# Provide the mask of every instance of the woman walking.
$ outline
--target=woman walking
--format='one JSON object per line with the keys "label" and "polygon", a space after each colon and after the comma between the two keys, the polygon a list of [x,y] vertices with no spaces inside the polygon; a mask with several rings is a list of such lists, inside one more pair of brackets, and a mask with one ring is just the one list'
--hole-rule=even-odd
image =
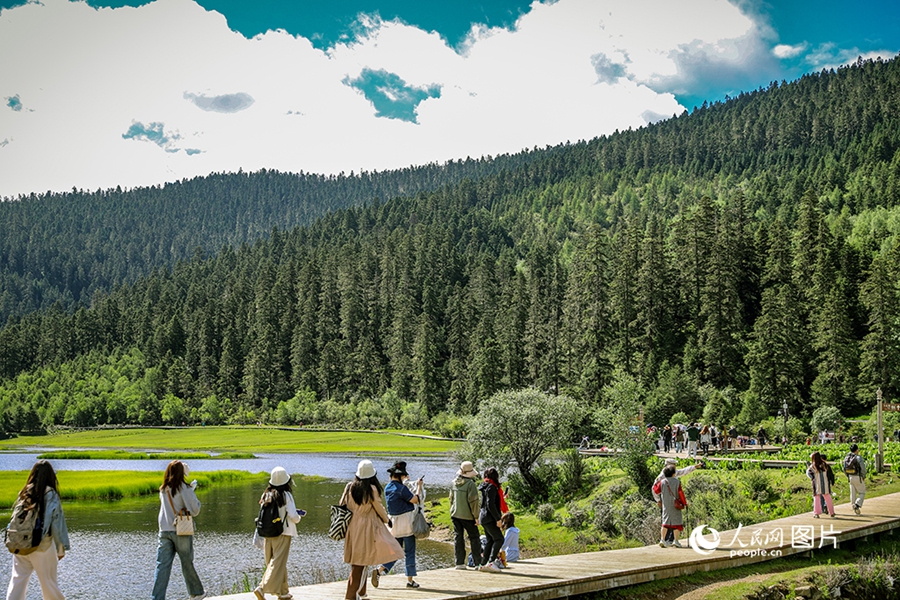
{"label": "woman walking", "polygon": [[366,595],[367,567],[396,561],[405,557],[403,549],[391,534],[386,525],[389,519],[381,500],[383,490],[377,478],[375,469],[371,461],[363,460],[359,462],[354,480],[346,485],[340,503],[347,506],[353,514],[346,533],[344,548],[344,562],[352,566],[345,596],[345,600],[359,600]]}
{"label": "woman walking", "polygon": [[264,593],[276,594],[280,600],[289,600],[293,596],[289,593],[287,569],[287,562],[292,538],[298,535],[296,525],[302,517],[297,509],[292,494],[292,479],[283,467],[278,466],[271,470],[269,484],[259,500],[260,506],[272,504],[278,507],[278,517],[283,526],[283,532],[273,537],[263,537],[266,567],[262,580],[254,591],[255,596],[260,600],[264,600]]}
{"label": "woman walking", "polygon": [[704,425],[700,432],[700,443],[702,451],[704,456],[708,455],[712,437],[709,425]]}
{"label": "woman walking", "polygon": [[161,505],[158,517],[159,528],[156,571],[152,593],[152,600],[165,600],[172,565],[176,553],[179,558],[185,583],[191,600],[202,600],[206,595],[193,563],[193,535],[176,535],[175,516],[185,512],[192,516],[198,515],[201,509],[201,505],[195,493],[196,481],[189,485],[184,481],[188,471],[185,464],[179,460],[172,460],[166,468],[163,482],[160,487],[159,496]]}
{"label": "woman walking", "polygon": [[672,431],[668,423],[663,429],[663,449],[666,453],[670,452],[672,444]]}
{"label": "woman walking", "polygon": [[814,452],[811,456],[811,463],[807,470],[807,475],[812,481],[814,518],[818,518],[822,511],[822,500],[824,499],[828,512],[833,519],[835,515],[831,493],[831,487],[835,482],[833,471],[819,452]]}
{"label": "woman walking", "polygon": [[487,542],[483,552],[480,570],[485,571],[499,572],[498,555],[503,544],[504,538],[501,528],[501,516],[508,511],[503,492],[499,485],[499,476],[496,468],[487,468],[483,476],[484,480],[478,489],[481,493],[481,508],[479,520],[487,538]]}
{"label": "woman walking", "polygon": [[[416,564],[416,538],[413,532],[413,519],[416,513],[416,507],[421,505],[426,497],[421,476],[413,485],[409,481],[409,476],[406,469],[407,463],[400,460],[387,470],[392,480],[384,488],[388,516],[391,523],[391,533],[404,550],[405,556],[405,570],[408,588],[418,588],[419,584],[413,579],[417,575]],[[380,575],[389,573],[396,561],[392,561],[373,568],[371,582],[374,587],[378,588]]]}
{"label": "woman walking", "polygon": [[69,543],[66,523],[61,504],[56,474],[49,462],[40,459],[33,466],[24,486],[17,496],[16,508],[26,511],[36,511],[42,522],[41,540],[36,549],[27,554],[13,554],[12,572],[6,596],[7,600],[24,600],[31,574],[36,572],[44,600],[65,600],[58,584],[58,563],[69,549]]}
{"label": "woman walking", "polygon": [[[675,475],[676,470],[674,465],[669,465],[663,470],[664,478],[658,482],[659,488],[659,504],[662,508],[662,519],[660,547],[667,547],[674,546],[679,548],[683,547],[678,539],[683,529],[683,510],[687,504],[680,481]],[[674,541],[665,541],[668,530],[672,532]]]}

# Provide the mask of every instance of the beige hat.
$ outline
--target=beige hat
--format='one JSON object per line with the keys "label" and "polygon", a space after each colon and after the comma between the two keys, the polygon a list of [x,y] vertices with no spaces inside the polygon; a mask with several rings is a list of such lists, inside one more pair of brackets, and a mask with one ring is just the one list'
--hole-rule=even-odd
{"label": "beige hat", "polygon": [[674,458],[673,458],[670,457],[665,459],[665,464],[677,465],[677,460]]}
{"label": "beige hat", "polygon": [[473,478],[478,476],[478,472],[475,471],[473,463],[470,461],[465,461],[461,463],[460,468],[456,475],[469,478]]}
{"label": "beige hat", "polygon": [[274,486],[281,486],[287,484],[291,479],[290,475],[287,472],[283,467],[277,466],[271,472],[269,483]]}
{"label": "beige hat", "polygon": [[358,467],[356,472],[356,476],[360,479],[367,479],[372,477],[376,475],[376,471],[373,464],[370,460],[364,459],[358,463]]}

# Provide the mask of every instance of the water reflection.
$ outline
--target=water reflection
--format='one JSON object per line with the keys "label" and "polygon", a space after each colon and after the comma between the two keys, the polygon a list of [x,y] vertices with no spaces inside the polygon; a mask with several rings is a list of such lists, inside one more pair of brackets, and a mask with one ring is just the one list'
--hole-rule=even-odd
{"label": "water reflection", "polygon": [[[111,502],[70,502],[65,505],[72,550],[60,564],[60,583],[68,600],[116,600],[148,597],[152,586],[155,563],[158,499],[144,497]],[[250,545],[259,499],[267,480],[261,475],[259,481],[197,490],[204,508],[196,521],[195,564],[207,591],[213,594],[220,594],[240,585],[245,573],[254,586],[258,581],[264,568],[263,553]],[[327,537],[330,505],[338,501],[344,485],[356,468],[357,456],[293,455],[298,462],[284,461],[285,455],[275,455],[291,472],[338,476],[344,479],[298,484],[294,492],[297,507],[309,511],[298,526],[299,536],[293,540],[288,565],[290,586],[347,578],[348,568],[343,563],[343,544]],[[443,485],[428,486],[434,497],[445,494],[456,467],[449,457],[409,459],[411,474],[426,473],[426,480],[439,480]],[[453,565],[452,545],[426,540],[419,543],[417,555],[420,570]],[[186,598],[187,592],[176,559],[169,588],[168,598]],[[150,461],[51,461],[57,469],[64,469],[63,462],[90,462],[95,470],[99,462],[118,463],[109,469],[134,468]],[[34,577],[29,587],[28,600],[39,600],[41,595]],[[8,577],[11,566],[11,555],[4,552],[0,572]],[[377,461],[380,477],[393,459]],[[217,463],[238,461],[208,461]]]}

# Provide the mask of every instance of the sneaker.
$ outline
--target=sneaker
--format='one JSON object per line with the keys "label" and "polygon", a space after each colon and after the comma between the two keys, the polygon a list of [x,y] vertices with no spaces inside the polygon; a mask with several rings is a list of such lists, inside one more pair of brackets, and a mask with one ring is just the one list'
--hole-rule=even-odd
{"label": "sneaker", "polygon": [[853,507],[853,509],[856,515],[860,515],[861,514],[861,510],[859,506],[854,504]]}
{"label": "sneaker", "polygon": [[380,570],[380,566],[373,569],[371,576],[371,585],[375,588],[379,588],[380,574],[381,576]]}
{"label": "sneaker", "polygon": [[659,545],[661,548],[665,548],[669,546],[669,545],[665,540],[661,540],[659,543]]}
{"label": "sneaker", "polygon": [[408,581],[406,585],[407,588],[419,588],[420,586],[417,582],[413,581]]}
{"label": "sneaker", "polygon": [[493,563],[489,563],[487,564],[482,566],[481,569],[482,571],[495,572],[500,572],[500,568],[499,570]]}
{"label": "sneaker", "polygon": [[677,540],[676,540],[672,542],[671,545],[678,548],[683,548],[684,546]]}
{"label": "sneaker", "polygon": [[467,565],[456,565],[455,568],[457,570],[468,570],[466,566]]}

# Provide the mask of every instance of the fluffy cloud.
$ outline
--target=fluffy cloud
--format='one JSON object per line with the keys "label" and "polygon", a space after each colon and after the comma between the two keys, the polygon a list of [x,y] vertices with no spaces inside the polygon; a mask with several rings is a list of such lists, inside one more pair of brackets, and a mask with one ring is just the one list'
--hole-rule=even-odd
{"label": "fluffy cloud", "polygon": [[773,48],[772,52],[777,58],[782,59],[792,58],[800,54],[805,51],[807,47],[807,42],[795,45],[779,44]]}
{"label": "fluffy cloud", "polygon": [[0,111],[0,139],[16,140],[0,151],[0,196],[40,190],[146,185],[212,172],[271,168],[329,173],[363,169],[382,169],[505,152],[587,138],[655,121],[683,110],[672,92],[702,85],[702,78],[743,72],[756,59],[776,61],[755,22],[726,0],[653,0],[649,2],[577,0],[536,3],[511,29],[474,27],[465,43],[451,48],[439,35],[395,21],[362,18],[358,37],[322,51],[304,38],[276,30],[249,39],[229,29],[224,17],[189,0],[158,0],[137,8],[96,9],[83,2],[44,0],[0,11],[0,52],[9,55],[22,46],[34,49],[17,60],[0,62],[0,97],[27,97],[31,111]]}

